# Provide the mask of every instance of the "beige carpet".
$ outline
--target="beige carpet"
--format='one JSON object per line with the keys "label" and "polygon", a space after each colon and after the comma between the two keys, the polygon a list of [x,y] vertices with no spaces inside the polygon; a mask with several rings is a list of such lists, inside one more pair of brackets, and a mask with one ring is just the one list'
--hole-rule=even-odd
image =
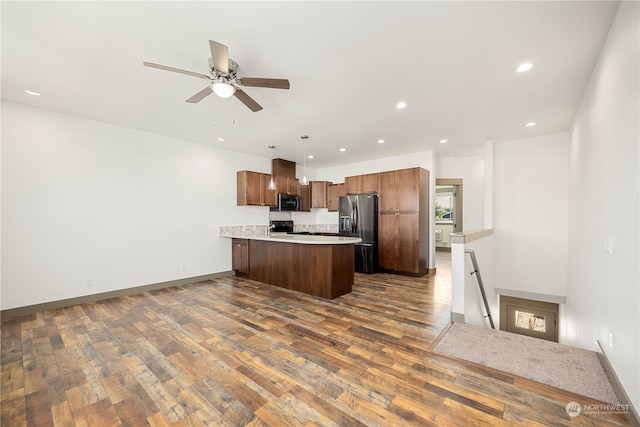
{"label": "beige carpet", "polygon": [[596,353],[590,351],[543,340],[468,324],[454,323],[436,345],[434,351],[441,354],[452,356],[536,381],[612,404],[620,403]]}

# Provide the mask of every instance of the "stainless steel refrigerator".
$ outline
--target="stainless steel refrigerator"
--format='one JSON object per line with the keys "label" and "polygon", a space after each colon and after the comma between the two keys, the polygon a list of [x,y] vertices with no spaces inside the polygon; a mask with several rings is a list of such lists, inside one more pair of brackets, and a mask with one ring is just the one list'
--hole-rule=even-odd
{"label": "stainless steel refrigerator", "polygon": [[378,265],[378,249],[377,245],[378,223],[378,198],[376,194],[362,194],[356,195],[339,196],[339,234],[345,236],[358,237],[362,239],[361,243],[355,245],[355,271],[365,273],[376,273]]}

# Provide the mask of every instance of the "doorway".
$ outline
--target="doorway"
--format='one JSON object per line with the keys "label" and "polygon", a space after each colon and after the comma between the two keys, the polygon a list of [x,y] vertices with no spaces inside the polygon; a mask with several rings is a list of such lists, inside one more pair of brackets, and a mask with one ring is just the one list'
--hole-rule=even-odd
{"label": "doorway", "polygon": [[436,248],[451,248],[450,233],[463,232],[462,188],[462,179],[452,179],[436,178],[435,197],[435,240]]}

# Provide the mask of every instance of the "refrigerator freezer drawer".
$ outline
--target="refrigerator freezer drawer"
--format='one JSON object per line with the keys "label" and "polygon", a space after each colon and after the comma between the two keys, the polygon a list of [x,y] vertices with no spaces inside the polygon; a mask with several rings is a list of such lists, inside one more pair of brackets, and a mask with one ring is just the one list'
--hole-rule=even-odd
{"label": "refrigerator freezer drawer", "polygon": [[377,245],[373,243],[354,244],[355,256],[355,271],[358,272],[372,274],[377,272]]}

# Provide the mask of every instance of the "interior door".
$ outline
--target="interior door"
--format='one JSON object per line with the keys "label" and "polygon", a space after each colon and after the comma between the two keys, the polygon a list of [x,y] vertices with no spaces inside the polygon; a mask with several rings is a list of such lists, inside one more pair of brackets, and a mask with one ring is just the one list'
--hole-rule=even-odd
{"label": "interior door", "polygon": [[454,219],[453,232],[463,232],[462,199],[463,201],[462,192],[462,185],[454,185],[454,196],[453,200],[454,206]]}

